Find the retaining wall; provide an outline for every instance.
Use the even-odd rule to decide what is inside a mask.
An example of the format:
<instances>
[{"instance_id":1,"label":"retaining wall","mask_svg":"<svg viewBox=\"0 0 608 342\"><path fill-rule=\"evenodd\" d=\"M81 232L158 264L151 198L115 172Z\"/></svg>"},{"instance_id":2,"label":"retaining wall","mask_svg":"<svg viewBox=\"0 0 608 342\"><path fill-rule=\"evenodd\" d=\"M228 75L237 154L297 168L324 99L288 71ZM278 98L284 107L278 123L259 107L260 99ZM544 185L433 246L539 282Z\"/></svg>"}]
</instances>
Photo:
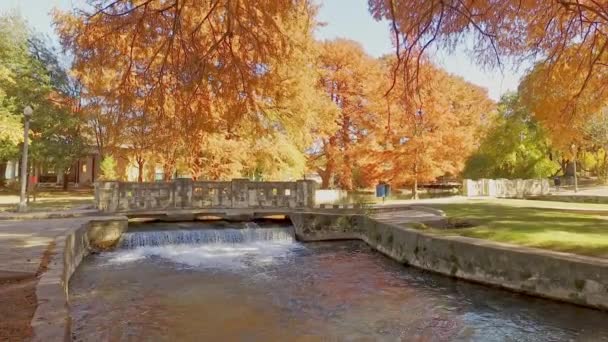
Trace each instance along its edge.
<instances>
[{"instance_id":1,"label":"retaining wall","mask_svg":"<svg viewBox=\"0 0 608 342\"><path fill-rule=\"evenodd\" d=\"M337 215L314 213L296 213L291 215L298 238L303 241L311 241L345 239L361 239L380 252L401 263L450 276L504 288L519 292L601 309L608 310L608 260L498 243L474 238L439 236L413 229L384 223L364 215Z\"/></svg>"},{"instance_id":2,"label":"retaining wall","mask_svg":"<svg viewBox=\"0 0 608 342\"><path fill-rule=\"evenodd\" d=\"M36 288L36 293L38 305L31 323L33 331L33 341L71 341L69 302L69 280L84 257L89 254L90 250L98 248L103 249L113 246L128 227L128 221L126 217L108 217L88 220L80 227L65 235L55 239L55 253L49 262L48 269L41 277Z\"/></svg>"},{"instance_id":3,"label":"retaining wall","mask_svg":"<svg viewBox=\"0 0 608 342\"><path fill-rule=\"evenodd\" d=\"M601 309L608 310L608 260L497 243L473 238L439 236L413 229L389 224L370 217L365 214L294 212L289 214L294 226L297 238L301 241L311 241L353 239L363 240L373 248L399 262L450 276L509 289L515 291ZM35 341L71 341L69 304L68 300L69 280L84 257L94 248L106 249L114 245L129 226L126 217L117 216L91 219L67 235L56 239L55 254L52 258L48 269L40 279L36 289L38 304L32 323Z\"/></svg>"}]
</instances>

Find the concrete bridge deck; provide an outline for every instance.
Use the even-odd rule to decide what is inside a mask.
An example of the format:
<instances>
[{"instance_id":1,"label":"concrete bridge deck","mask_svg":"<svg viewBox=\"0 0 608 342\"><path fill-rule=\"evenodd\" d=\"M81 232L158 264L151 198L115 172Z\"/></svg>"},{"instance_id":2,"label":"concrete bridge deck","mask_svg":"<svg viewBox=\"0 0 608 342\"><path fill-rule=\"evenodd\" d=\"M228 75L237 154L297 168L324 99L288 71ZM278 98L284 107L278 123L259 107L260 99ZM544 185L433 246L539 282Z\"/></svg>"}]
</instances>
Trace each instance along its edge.
<instances>
[{"instance_id":1,"label":"concrete bridge deck","mask_svg":"<svg viewBox=\"0 0 608 342\"><path fill-rule=\"evenodd\" d=\"M434 220L443 219L443 213L437 210L426 207L406 205L382 206L370 206L364 208L352 205L336 205L331 207L319 206L312 208L190 208L150 210L132 210L113 213L117 215L123 215L131 219L149 219L169 222L214 219L221 219L231 221L242 221L279 216L288 216L298 213L318 213L351 215L355 214L364 215L370 215L377 219L396 224L405 224L413 222L425 222Z\"/></svg>"}]
</instances>

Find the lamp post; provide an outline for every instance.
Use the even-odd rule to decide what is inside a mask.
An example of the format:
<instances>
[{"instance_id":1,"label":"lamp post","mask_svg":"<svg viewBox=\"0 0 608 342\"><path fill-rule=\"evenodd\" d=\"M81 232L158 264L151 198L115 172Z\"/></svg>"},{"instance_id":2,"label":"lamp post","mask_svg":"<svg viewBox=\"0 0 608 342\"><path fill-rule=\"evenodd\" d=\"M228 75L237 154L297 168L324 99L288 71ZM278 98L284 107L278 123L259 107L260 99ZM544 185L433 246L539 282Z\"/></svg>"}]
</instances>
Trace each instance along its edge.
<instances>
[{"instance_id":1,"label":"lamp post","mask_svg":"<svg viewBox=\"0 0 608 342\"><path fill-rule=\"evenodd\" d=\"M578 188L577 169L577 155L576 146L573 142L572 146L573 154L574 166L573 164L574 178L574 192L576 193L578 192Z\"/></svg>"},{"instance_id":2,"label":"lamp post","mask_svg":"<svg viewBox=\"0 0 608 342\"><path fill-rule=\"evenodd\" d=\"M27 169L28 147L29 121L33 113L33 109L29 106L26 106L23 111L24 119L24 137L22 157L21 170L21 181L20 202L18 208L18 212L23 212L27 211L26 187L27 185Z\"/></svg>"}]
</instances>

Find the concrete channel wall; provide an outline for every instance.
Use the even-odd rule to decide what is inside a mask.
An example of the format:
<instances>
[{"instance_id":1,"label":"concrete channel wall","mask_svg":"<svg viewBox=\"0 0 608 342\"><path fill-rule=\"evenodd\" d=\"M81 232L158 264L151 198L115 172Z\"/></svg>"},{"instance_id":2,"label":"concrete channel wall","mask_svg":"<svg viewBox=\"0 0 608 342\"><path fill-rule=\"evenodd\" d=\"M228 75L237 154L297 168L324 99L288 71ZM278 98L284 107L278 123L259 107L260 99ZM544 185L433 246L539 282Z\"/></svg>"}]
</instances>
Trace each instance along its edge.
<instances>
[{"instance_id":1,"label":"concrete channel wall","mask_svg":"<svg viewBox=\"0 0 608 342\"><path fill-rule=\"evenodd\" d=\"M288 214L294 226L297 239L302 242L353 239L362 240L378 251L401 263L450 276L504 288L520 292L600 309L608 310L608 260L522 247L469 238L440 236L383 222L364 213L340 212L310 212L296 211ZM34 341L71 341L71 327L69 307L69 280L81 262L92 249L107 249L114 246L128 227L128 219L123 215L84 219L82 226L55 240L55 254L48 265L48 269L40 279L36 289L38 304L32 323ZM437 214L436 209L416 207Z\"/></svg>"},{"instance_id":2,"label":"concrete channel wall","mask_svg":"<svg viewBox=\"0 0 608 342\"><path fill-rule=\"evenodd\" d=\"M113 246L128 227L128 221L126 217L116 216L118 217L91 218L91 220L85 220L82 226L61 237L55 238L55 253L49 262L48 269L41 277L36 288L36 293L38 305L31 323L33 331L33 341L71 341L71 327L69 307L69 281L79 264L89 253L91 249L105 249Z\"/></svg>"},{"instance_id":3,"label":"concrete channel wall","mask_svg":"<svg viewBox=\"0 0 608 342\"><path fill-rule=\"evenodd\" d=\"M361 239L377 250L400 263L458 278L504 288L523 293L572 303L585 306L608 310L608 260L498 243L472 238L439 236L417 230L384 223L365 215L343 215L312 213L294 213L290 215L295 227L297 238L302 241L314 241L348 239Z\"/></svg>"}]
</instances>

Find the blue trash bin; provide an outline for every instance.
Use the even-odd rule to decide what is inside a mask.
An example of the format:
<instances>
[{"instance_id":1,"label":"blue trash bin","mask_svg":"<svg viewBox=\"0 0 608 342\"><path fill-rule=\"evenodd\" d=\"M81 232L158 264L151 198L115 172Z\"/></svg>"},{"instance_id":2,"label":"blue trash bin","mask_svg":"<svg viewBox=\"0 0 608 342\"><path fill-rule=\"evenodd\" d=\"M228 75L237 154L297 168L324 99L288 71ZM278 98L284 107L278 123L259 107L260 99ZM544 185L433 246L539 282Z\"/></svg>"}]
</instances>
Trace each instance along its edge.
<instances>
[{"instance_id":1,"label":"blue trash bin","mask_svg":"<svg viewBox=\"0 0 608 342\"><path fill-rule=\"evenodd\" d=\"M386 196L386 188L385 184L381 184L383 183L376 185L376 197L380 198L381 196L382 198Z\"/></svg>"}]
</instances>

